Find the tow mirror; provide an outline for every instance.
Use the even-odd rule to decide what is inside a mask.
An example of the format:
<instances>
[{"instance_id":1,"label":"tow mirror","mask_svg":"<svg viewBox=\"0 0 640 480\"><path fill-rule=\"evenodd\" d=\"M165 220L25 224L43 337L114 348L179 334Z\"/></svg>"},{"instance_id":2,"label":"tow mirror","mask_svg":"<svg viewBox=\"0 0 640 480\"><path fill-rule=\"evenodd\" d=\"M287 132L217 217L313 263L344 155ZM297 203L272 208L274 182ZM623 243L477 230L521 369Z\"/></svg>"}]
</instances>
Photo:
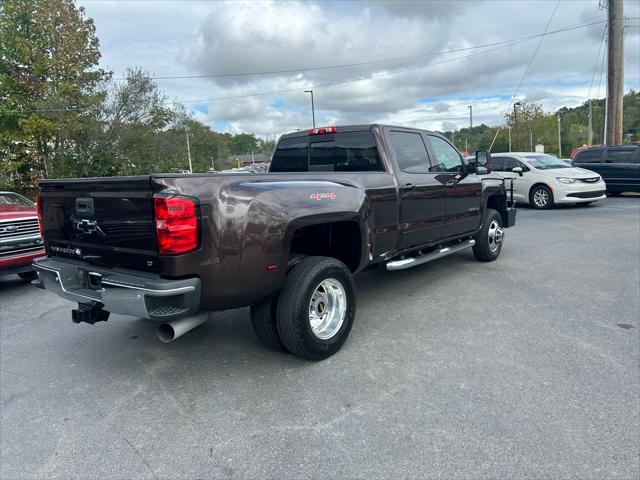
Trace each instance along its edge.
<instances>
[{"instance_id":1,"label":"tow mirror","mask_svg":"<svg viewBox=\"0 0 640 480\"><path fill-rule=\"evenodd\" d=\"M521 167L515 167L511 169L513 173L517 173L519 176L523 176L523 168Z\"/></svg>"},{"instance_id":2,"label":"tow mirror","mask_svg":"<svg viewBox=\"0 0 640 480\"><path fill-rule=\"evenodd\" d=\"M487 150L480 150L475 152L475 163L479 166L485 167L490 163L491 159L491 155L489 151Z\"/></svg>"}]
</instances>

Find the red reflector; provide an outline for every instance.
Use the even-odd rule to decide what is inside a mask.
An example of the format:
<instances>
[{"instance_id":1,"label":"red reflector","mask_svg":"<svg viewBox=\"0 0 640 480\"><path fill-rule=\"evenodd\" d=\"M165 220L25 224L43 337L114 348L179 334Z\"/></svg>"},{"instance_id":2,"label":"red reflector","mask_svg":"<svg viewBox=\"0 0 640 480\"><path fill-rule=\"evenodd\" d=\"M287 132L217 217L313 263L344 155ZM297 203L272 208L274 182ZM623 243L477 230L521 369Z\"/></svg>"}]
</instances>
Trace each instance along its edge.
<instances>
[{"instance_id":1,"label":"red reflector","mask_svg":"<svg viewBox=\"0 0 640 480\"><path fill-rule=\"evenodd\" d=\"M267 271L270 272L276 271L278 267L276 264L269 264L271 265L267 265L266 268Z\"/></svg>"},{"instance_id":2,"label":"red reflector","mask_svg":"<svg viewBox=\"0 0 640 480\"><path fill-rule=\"evenodd\" d=\"M330 126L328 127L323 127L312 129L309 130L309 135L316 135L321 134L336 133L338 127L334 126Z\"/></svg>"},{"instance_id":3,"label":"red reflector","mask_svg":"<svg viewBox=\"0 0 640 480\"><path fill-rule=\"evenodd\" d=\"M36 206L38 221L39 231L42 238L44 240L43 226L42 219L42 209L40 197L38 196L36 199Z\"/></svg>"},{"instance_id":4,"label":"red reflector","mask_svg":"<svg viewBox=\"0 0 640 480\"><path fill-rule=\"evenodd\" d=\"M154 201L155 221L158 250L160 254L179 254L193 250L198 247L198 223L195 200L187 197L175 196L155 196Z\"/></svg>"}]
</instances>

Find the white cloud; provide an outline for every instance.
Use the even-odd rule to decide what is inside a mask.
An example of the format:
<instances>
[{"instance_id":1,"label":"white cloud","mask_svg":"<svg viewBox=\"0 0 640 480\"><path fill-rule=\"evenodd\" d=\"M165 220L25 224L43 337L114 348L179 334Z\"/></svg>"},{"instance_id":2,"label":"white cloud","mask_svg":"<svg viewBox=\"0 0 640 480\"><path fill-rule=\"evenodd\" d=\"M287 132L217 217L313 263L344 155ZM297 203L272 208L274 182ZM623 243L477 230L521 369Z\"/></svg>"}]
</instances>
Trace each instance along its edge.
<instances>
[{"instance_id":1,"label":"white cloud","mask_svg":"<svg viewBox=\"0 0 640 480\"><path fill-rule=\"evenodd\" d=\"M433 109L435 113L440 113L449 111L451 107L450 105L444 102L438 102L433 105Z\"/></svg>"},{"instance_id":2,"label":"white cloud","mask_svg":"<svg viewBox=\"0 0 640 480\"><path fill-rule=\"evenodd\" d=\"M141 2L87 2L87 13L94 17L103 52L103 64L120 74L129 66L142 66L156 75L193 75L283 70L359 63L401 57L408 57L512 39L542 33L556 2L440 2L386 1L366 3L354 2L180 2ZM208 101L208 115L197 113L195 118L236 131L248 131L267 136L311 125L309 97L303 90L314 87L317 124L387 121L442 129L444 121L466 127L469 103L474 105L474 123L499 124L538 40L534 40L483 53L472 50L383 63L272 75L158 81L170 96L185 100L240 98ZM519 95L531 101L540 101L547 110L585 102L603 29L602 24L545 37ZM605 16L594 1L561 2L550 30ZM640 40L637 29L628 29L625 54L627 87L639 88ZM640 17L640 4L625 2L626 16ZM294 91L249 97L258 93L287 90Z\"/></svg>"}]
</instances>

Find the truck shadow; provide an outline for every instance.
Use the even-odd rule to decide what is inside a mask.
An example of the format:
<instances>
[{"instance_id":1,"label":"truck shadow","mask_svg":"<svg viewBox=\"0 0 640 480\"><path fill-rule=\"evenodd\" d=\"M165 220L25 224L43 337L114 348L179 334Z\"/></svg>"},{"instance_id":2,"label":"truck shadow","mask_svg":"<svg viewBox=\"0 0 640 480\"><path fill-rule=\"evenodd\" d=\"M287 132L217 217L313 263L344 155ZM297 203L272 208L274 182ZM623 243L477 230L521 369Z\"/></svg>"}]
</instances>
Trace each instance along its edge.
<instances>
[{"instance_id":1,"label":"truck shadow","mask_svg":"<svg viewBox=\"0 0 640 480\"><path fill-rule=\"evenodd\" d=\"M30 283L22 279L16 275L8 275L6 276L0 276L0 292L4 293L9 292L14 289L29 288L34 288Z\"/></svg>"},{"instance_id":2,"label":"truck shadow","mask_svg":"<svg viewBox=\"0 0 640 480\"><path fill-rule=\"evenodd\" d=\"M130 356L146 358L150 362L172 363L178 365L183 372L201 368L203 361L217 371L222 367L232 365L253 370L264 363L289 368L306 368L314 364L284 352L271 351L263 346L253 332L250 321L249 307L213 313L209 321L169 344L164 344L157 338L156 331L159 323L141 319L134 319L113 315L106 326L75 326L75 328L98 328L103 342L111 345L109 361L114 369L125 368ZM398 272L388 272L382 268L363 272L355 277L358 310L353 331L345 349L359 335L375 334L375 330L385 326L385 319L372 313L383 307L411 302L415 291L415 285L419 284L421 292L438 282L442 276L457 270L467 270L464 264L477 263L470 251L460 253L429 264Z\"/></svg>"},{"instance_id":3,"label":"truck shadow","mask_svg":"<svg viewBox=\"0 0 640 480\"><path fill-rule=\"evenodd\" d=\"M112 314L107 323L100 322L94 325L72 324L70 316L72 304L68 302L68 308L54 308L43 314L38 326L49 358L53 364L60 362L75 364L89 375L124 377L125 381L147 383L149 376L170 388L201 382L204 376L209 381L223 381L226 376L250 374L269 378L278 372L303 369L318 369L328 362L351 362L367 353L381 330L389 328L389 322L401 322L402 309L397 305L412 304L417 284L422 293L446 276L458 271L468 271L466 264L477 263L470 250L421 266L398 272L391 272L381 269L366 271L356 276L356 289L358 309L353 331L343 350L334 357L319 363L305 361L285 352L277 352L265 348L256 337L251 327L249 307L213 313L209 321L169 344L162 343L157 337L158 322ZM12 280L6 282L10 288L35 288ZM394 313L384 314L385 309L389 309Z\"/></svg>"}]
</instances>

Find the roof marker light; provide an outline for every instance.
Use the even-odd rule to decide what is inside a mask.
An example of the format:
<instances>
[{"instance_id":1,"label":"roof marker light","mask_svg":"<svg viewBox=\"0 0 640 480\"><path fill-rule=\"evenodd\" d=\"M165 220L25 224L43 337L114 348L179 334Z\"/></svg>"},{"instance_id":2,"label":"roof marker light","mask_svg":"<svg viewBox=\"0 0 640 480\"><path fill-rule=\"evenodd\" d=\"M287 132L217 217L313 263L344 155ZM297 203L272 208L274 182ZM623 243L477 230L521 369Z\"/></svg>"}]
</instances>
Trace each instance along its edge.
<instances>
[{"instance_id":1,"label":"roof marker light","mask_svg":"<svg viewBox=\"0 0 640 480\"><path fill-rule=\"evenodd\" d=\"M327 134L332 133L336 133L338 127L334 126L330 126L328 127L321 127L309 130L309 135Z\"/></svg>"}]
</instances>

